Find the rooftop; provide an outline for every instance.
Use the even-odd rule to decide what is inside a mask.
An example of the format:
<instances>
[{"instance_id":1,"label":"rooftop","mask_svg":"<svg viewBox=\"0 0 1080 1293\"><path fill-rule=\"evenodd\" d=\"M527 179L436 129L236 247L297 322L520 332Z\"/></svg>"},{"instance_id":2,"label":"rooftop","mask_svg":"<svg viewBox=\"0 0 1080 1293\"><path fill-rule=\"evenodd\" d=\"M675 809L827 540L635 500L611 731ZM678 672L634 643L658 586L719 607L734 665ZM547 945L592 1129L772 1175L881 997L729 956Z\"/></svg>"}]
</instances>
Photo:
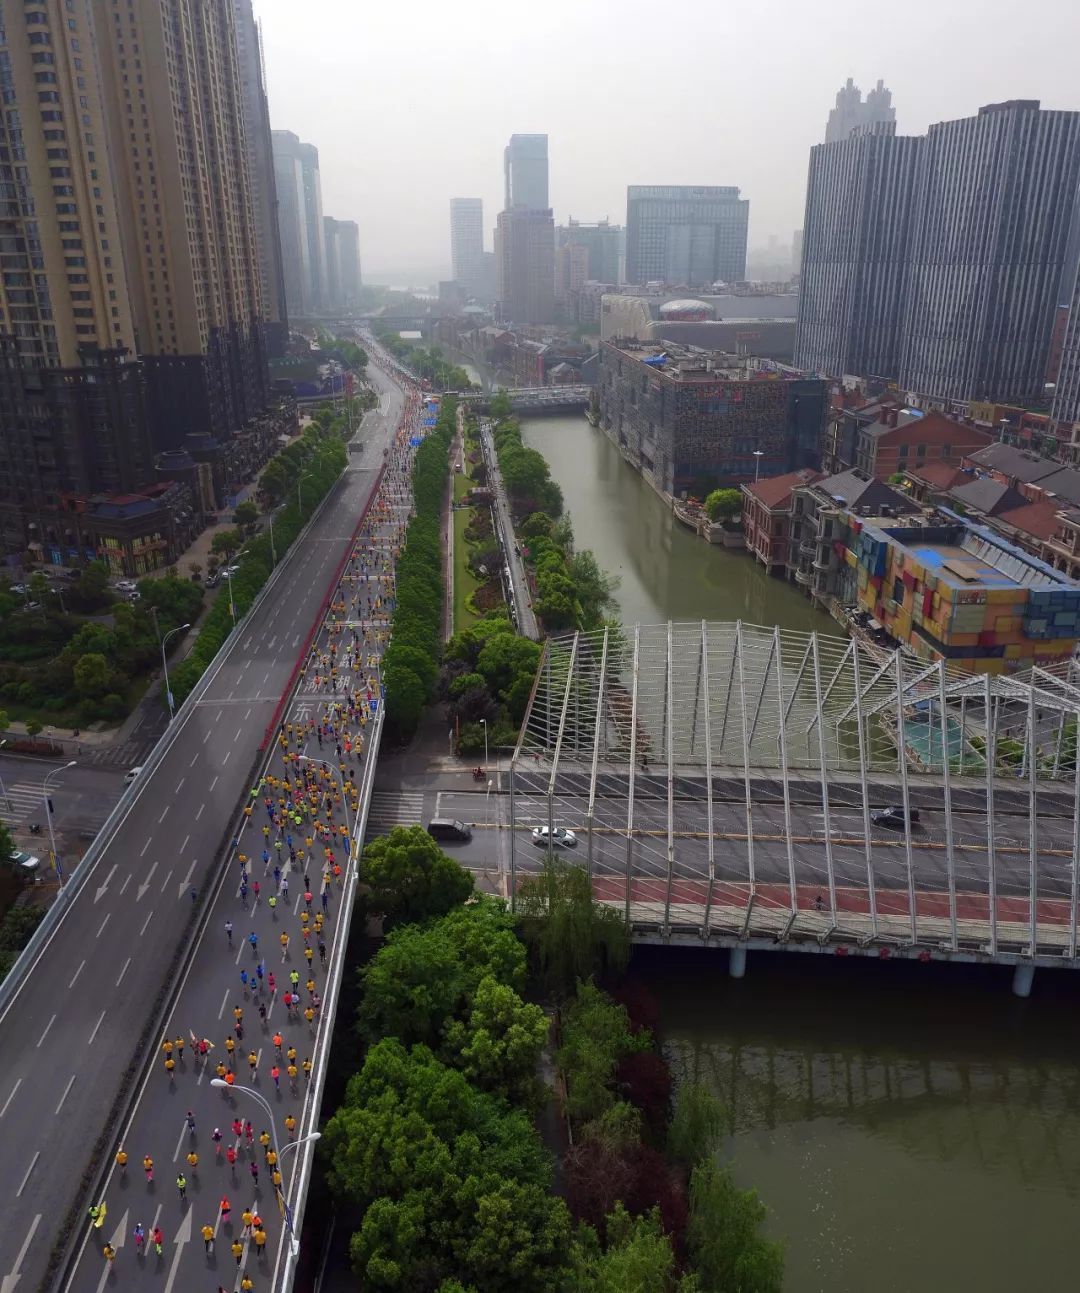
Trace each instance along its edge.
<instances>
[{"instance_id":1,"label":"rooftop","mask_svg":"<svg viewBox=\"0 0 1080 1293\"><path fill-rule=\"evenodd\" d=\"M822 474L816 470L807 468L797 471L763 479L753 483L743 484L742 491L746 494L752 496L770 509L777 509L786 506L790 501L793 489L801 485L813 484L822 478Z\"/></svg>"},{"instance_id":2,"label":"rooftop","mask_svg":"<svg viewBox=\"0 0 1080 1293\"><path fill-rule=\"evenodd\" d=\"M920 507L905 495L876 479L868 479L856 471L848 470L818 481L815 487L835 501L861 511L877 512L882 506L896 509L899 513L919 511Z\"/></svg>"},{"instance_id":3,"label":"rooftop","mask_svg":"<svg viewBox=\"0 0 1080 1293\"><path fill-rule=\"evenodd\" d=\"M889 527L883 530L893 544L909 552L925 566L933 570L937 578L952 587L971 590L982 588L1033 588L1045 592L1067 589L1080 596L1080 587L1044 562L1018 548L986 526L968 524L957 516L953 522L942 525L903 529Z\"/></svg>"},{"instance_id":4,"label":"rooftop","mask_svg":"<svg viewBox=\"0 0 1080 1293\"><path fill-rule=\"evenodd\" d=\"M1022 450L1001 442L995 442L966 456L966 460L990 470L998 471L1024 483L1033 483L1062 470L1060 463L1042 457L1028 450Z\"/></svg>"},{"instance_id":5,"label":"rooftop","mask_svg":"<svg viewBox=\"0 0 1080 1293\"><path fill-rule=\"evenodd\" d=\"M948 491L951 498L964 505L987 516L995 516L1002 511L1022 507L1027 500L1016 489L993 478L982 476L958 485Z\"/></svg>"},{"instance_id":6,"label":"rooftop","mask_svg":"<svg viewBox=\"0 0 1080 1293\"><path fill-rule=\"evenodd\" d=\"M673 341L643 341L627 338L602 342L602 346L611 349L652 368L669 380L698 384L726 382L773 380L802 380L811 376L800 370L769 360L717 351Z\"/></svg>"},{"instance_id":7,"label":"rooftop","mask_svg":"<svg viewBox=\"0 0 1080 1293\"><path fill-rule=\"evenodd\" d=\"M995 518L997 524L1007 526L1024 534L1040 539L1049 539L1056 533L1059 523L1060 505L1055 500L1041 500L1011 509L998 512Z\"/></svg>"}]
</instances>

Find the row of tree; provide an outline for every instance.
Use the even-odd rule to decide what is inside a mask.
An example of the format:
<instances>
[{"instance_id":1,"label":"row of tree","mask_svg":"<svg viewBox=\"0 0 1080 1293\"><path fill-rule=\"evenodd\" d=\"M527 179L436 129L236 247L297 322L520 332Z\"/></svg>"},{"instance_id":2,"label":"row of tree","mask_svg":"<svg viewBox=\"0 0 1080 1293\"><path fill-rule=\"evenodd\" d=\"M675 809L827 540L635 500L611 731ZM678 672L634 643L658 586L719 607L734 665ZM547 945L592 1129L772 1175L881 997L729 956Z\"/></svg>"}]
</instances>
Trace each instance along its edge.
<instances>
[{"instance_id":1,"label":"row of tree","mask_svg":"<svg viewBox=\"0 0 1080 1293\"><path fill-rule=\"evenodd\" d=\"M431 388L438 391L468 391L473 386L465 369L447 360L439 346L426 348L415 345L401 338L398 333L388 329L377 331L378 339L383 346L422 380L428 382Z\"/></svg>"},{"instance_id":2,"label":"row of tree","mask_svg":"<svg viewBox=\"0 0 1080 1293\"><path fill-rule=\"evenodd\" d=\"M245 614L272 572L275 552L279 562L318 505L339 478L348 460L344 440L347 433L347 419L339 415L326 426L318 422L308 426L302 435L283 449L267 466L260 481L260 492L271 505L289 491L290 501L275 514L273 542L266 531L244 540L242 534L229 532L228 546L241 541L244 547L226 552L240 566L209 612L187 657L169 676L177 705L190 693L231 632L235 622Z\"/></svg>"},{"instance_id":3,"label":"row of tree","mask_svg":"<svg viewBox=\"0 0 1080 1293\"><path fill-rule=\"evenodd\" d=\"M518 420L510 415L509 399L504 393L492 398L489 408L496 420L493 435L500 472L516 517L522 517L534 512L542 512L553 518L560 516L564 506L562 492L557 483L551 479L549 467L543 455L523 442Z\"/></svg>"},{"instance_id":4,"label":"row of tree","mask_svg":"<svg viewBox=\"0 0 1080 1293\"><path fill-rule=\"evenodd\" d=\"M455 428L456 402L452 397L443 400L436 426L416 451L412 474L414 509L396 571L396 603L391 640L383 657L381 670L388 723L397 739L405 739L412 735L428 702L434 697L442 639L444 595L443 556L441 521L449 464L449 449Z\"/></svg>"},{"instance_id":5,"label":"row of tree","mask_svg":"<svg viewBox=\"0 0 1080 1293\"><path fill-rule=\"evenodd\" d=\"M503 612L494 612L468 629L454 635L446 646L439 688L440 697L447 703L450 720L458 726L458 747L464 754L478 753L485 748L485 725L489 750L514 745L527 705L541 653L540 645L517 634Z\"/></svg>"}]
</instances>

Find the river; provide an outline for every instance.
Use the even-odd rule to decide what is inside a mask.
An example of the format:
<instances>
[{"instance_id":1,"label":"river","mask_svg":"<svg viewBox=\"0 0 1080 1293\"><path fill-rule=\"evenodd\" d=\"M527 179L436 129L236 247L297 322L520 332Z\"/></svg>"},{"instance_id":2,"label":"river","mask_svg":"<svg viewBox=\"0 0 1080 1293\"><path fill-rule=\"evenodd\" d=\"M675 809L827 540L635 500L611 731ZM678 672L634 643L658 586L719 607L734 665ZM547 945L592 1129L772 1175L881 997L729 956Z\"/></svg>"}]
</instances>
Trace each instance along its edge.
<instances>
[{"instance_id":1,"label":"river","mask_svg":"<svg viewBox=\"0 0 1080 1293\"><path fill-rule=\"evenodd\" d=\"M726 1151L740 1184L757 1188L769 1209L769 1230L787 1243L787 1288L797 1293L979 1289L981 1293L1070 1285L1075 1271L1072 1230L1080 1185L1080 1041L1070 1022L1080 1001L1080 978L1064 972L1039 971L1033 998L1021 1002L1010 995L1009 970L752 953L745 980L729 980L723 952L638 949L634 963L659 1001L661 1038L678 1080L692 1076L716 1089L729 1113ZM719 551L687 532L602 434L578 417L525 420L524 439L543 453L563 491L578 546L592 549L601 566L620 577L617 605L624 623L737 618L794 629L840 631L795 588L768 577L747 554Z\"/></svg>"},{"instance_id":2,"label":"river","mask_svg":"<svg viewBox=\"0 0 1080 1293\"><path fill-rule=\"evenodd\" d=\"M573 524L576 547L592 550L600 566L621 581L616 595L621 620L627 625L661 623L669 620L733 619L797 630L836 633L842 631L829 616L815 608L797 587L765 574L762 566L744 552L727 551L703 541L680 524L654 490L624 462L616 447L581 415L522 420L523 439L543 454L560 488Z\"/></svg>"}]
</instances>

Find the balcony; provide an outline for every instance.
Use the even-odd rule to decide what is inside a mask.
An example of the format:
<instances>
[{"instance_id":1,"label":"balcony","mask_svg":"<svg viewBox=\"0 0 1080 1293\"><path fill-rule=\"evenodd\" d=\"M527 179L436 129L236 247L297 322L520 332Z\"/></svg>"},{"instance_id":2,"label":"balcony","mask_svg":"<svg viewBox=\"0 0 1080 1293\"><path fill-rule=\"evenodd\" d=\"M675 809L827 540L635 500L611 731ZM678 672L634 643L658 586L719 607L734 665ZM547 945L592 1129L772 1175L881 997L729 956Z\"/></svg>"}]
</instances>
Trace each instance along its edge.
<instances>
[{"instance_id":1,"label":"balcony","mask_svg":"<svg viewBox=\"0 0 1080 1293\"><path fill-rule=\"evenodd\" d=\"M805 587L809 587L813 585L814 579L814 573L811 569L795 568L795 580L798 585Z\"/></svg>"}]
</instances>

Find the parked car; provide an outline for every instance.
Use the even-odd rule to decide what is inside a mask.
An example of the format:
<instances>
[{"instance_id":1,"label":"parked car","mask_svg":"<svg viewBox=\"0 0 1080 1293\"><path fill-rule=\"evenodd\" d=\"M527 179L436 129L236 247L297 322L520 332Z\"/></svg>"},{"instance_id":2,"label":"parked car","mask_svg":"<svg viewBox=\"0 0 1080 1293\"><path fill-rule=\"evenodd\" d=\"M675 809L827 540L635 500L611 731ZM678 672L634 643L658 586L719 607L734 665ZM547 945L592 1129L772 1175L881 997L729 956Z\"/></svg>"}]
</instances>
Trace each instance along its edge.
<instances>
[{"instance_id":1,"label":"parked car","mask_svg":"<svg viewBox=\"0 0 1080 1293\"><path fill-rule=\"evenodd\" d=\"M891 806L871 813L872 824L892 829L903 830L905 826L905 814L903 806ZM911 808L908 813L908 820L911 826L918 825L920 818L919 809Z\"/></svg>"},{"instance_id":2,"label":"parked car","mask_svg":"<svg viewBox=\"0 0 1080 1293\"><path fill-rule=\"evenodd\" d=\"M10 864L19 874L30 876L37 872L41 865L40 859L36 856L24 851L16 851L10 855Z\"/></svg>"},{"instance_id":3,"label":"parked car","mask_svg":"<svg viewBox=\"0 0 1080 1293\"><path fill-rule=\"evenodd\" d=\"M556 827L549 833L549 828L545 826L536 828L532 832L532 843L540 847L547 847L549 843L555 847L570 848L577 847L577 836L572 830Z\"/></svg>"}]
</instances>

